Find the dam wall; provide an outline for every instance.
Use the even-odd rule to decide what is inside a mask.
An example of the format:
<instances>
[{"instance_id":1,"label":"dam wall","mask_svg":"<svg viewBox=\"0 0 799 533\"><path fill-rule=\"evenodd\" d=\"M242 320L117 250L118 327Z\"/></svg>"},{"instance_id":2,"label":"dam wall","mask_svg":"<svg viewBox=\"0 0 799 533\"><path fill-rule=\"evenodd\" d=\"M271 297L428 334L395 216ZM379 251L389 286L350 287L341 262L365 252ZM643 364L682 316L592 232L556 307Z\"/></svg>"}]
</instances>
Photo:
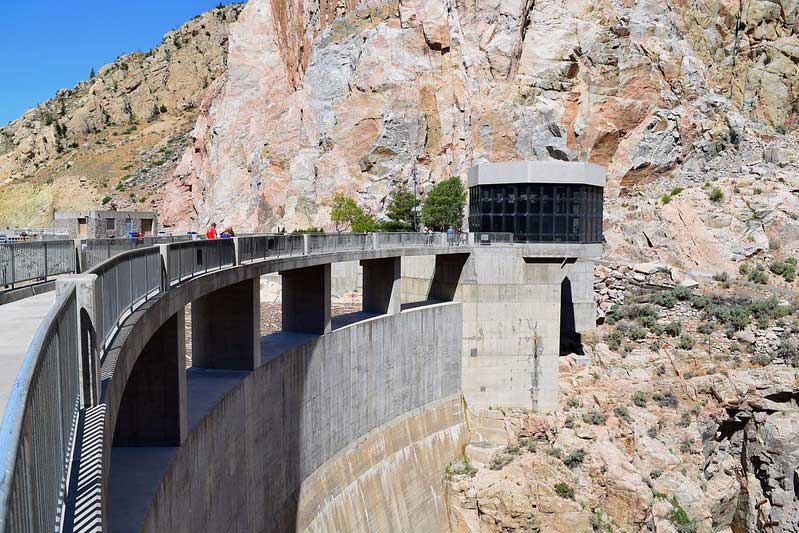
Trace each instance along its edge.
<instances>
[{"instance_id":1,"label":"dam wall","mask_svg":"<svg viewBox=\"0 0 799 533\"><path fill-rule=\"evenodd\" d=\"M144 520L143 532L186 531L407 530L411 525L425 524L425 530L440 530L446 519L441 481L447 461L459 455L468 437L461 400L462 309L459 303L441 303L365 320L309 340L270 358L235 387L197 424L176 453L157 489ZM404 472L405 478L390 478Z\"/></svg>"}]
</instances>

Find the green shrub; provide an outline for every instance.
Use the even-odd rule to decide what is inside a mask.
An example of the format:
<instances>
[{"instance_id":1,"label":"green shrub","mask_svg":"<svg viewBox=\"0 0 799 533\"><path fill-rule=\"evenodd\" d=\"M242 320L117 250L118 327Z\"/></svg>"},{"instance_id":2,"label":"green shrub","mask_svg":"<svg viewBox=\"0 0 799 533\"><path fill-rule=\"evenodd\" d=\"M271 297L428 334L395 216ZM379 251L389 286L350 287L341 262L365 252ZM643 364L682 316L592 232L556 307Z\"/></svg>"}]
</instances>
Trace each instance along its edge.
<instances>
[{"instance_id":1,"label":"green shrub","mask_svg":"<svg viewBox=\"0 0 799 533\"><path fill-rule=\"evenodd\" d=\"M567 416L564 422L564 427L571 429L575 428L575 421L574 416L571 415Z\"/></svg>"},{"instance_id":2,"label":"green shrub","mask_svg":"<svg viewBox=\"0 0 799 533\"><path fill-rule=\"evenodd\" d=\"M668 391L664 392L657 392L652 395L652 399L662 408L669 407L676 407L678 404L678 400L672 391Z\"/></svg>"},{"instance_id":3,"label":"green shrub","mask_svg":"<svg viewBox=\"0 0 799 533\"><path fill-rule=\"evenodd\" d=\"M497 452L492 458L488 465L489 470L500 470L512 462L513 457L509 454L502 452Z\"/></svg>"},{"instance_id":4,"label":"green shrub","mask_svg":"<svg viewBox=\"0 0 799 533\"><path fill-rule=\"evenodd\" d=\"M689 412L684 412L681 416L680 420L677 424L678 426L686 428L687 427L691 424L691 416Z\"/></svg>"},{"instance_id":5,"label":"green shrub","mask_svg":"<svg viewBox=\"0 0 799 533\"><path fill-rule=\"evenodd\" d=\"M714 328L712 324L708 322L704 322L697 327L697 332L701 334L707 335L713 332Z\"/></svg>"},{"instance_id":6,"label":"green shrub","mask_svg":"<svg viewBox=\"0 0 799 533\"><path fill-rule=\"evenodd\" d=\"M755 187L753 191L754 194L757 195L761 194L763 193L763 189L759 187Z\"/></svg>"},{"instance_id":7,"label":"green shrub","mask_svg":"<svg viewBox=\"0 0 799 533\"><path fill-rule=\"evenodd\" d=\"M799 366L799 348L795 343L783 338L778 347L771 356L778 358L782 358L787 363L795 367Z\"/></svg>"},{"instance_id":8,"label":"green shrub","mask_svg":"<svg viewBox=\"0 0 799 533\"><path fill-rule=\"evenodd\" d=\"M680 335L682 331L682 324L678 321L672 321L664 325L664 332L668 335L672 337L676 337Z\"/></svg>"},{"instance_id":9,"label":"green shrub","mask_svg":"<svg viewBox=\"0 0 799 533\"><path fill-rule=\"evenodd\" d=\"M759 264L756 268L750 271L747 278L750 282L758 284L768 284L768 275L763 266Z\"/></svg>"},{"instance_id":10,"label":"green shrub","mask_svg":"<svg viewBox=\"0 0 799 533\"><path fill-rule=\"evenodd\" d=\"M585 423L593 425L601 425L605 423L608 417L608 415L603 414L594 409L588 411L582 415L582 419Z\"/></svg>"},{"instance_id":11,"label":"green shrub","mask_svg":"<svg viewBox=\"0 0 799 533\"><path fill-rule=\"evenodd\" d=\"M666 205L667 204L672 200L672 197L670 195L666 194L662 196L661 200L662 204Z\"/></svg>"},{"instance_id":12,"label":"green shrub","mask_svg":"<svg viewBox=\"0 0 799 533\"><path fill-rule=\"evenodd\" d=\"M657 310L651 305L647 304L625 305L617 305L612 306L606 315L606 321L611 324L614 324L622 320L640 320L648 317L657 318Z\"/></svg>"},{"instance_id":13,"label":"green shrub","mask_svg":"<svg viewBox=\"0 0 799 533\"><path fill-rule=\"evenodd\" d=\"M783 277L786 282L792 282L796 280L796 258L787 258L789 259L775 261L770 264L769 269L775 274Z\"/></svg>"},{"instance_id":14,"label":"green shrub","mask_svg":"<svg viewBox=\"0 0 799 533\"><path fill-rule=\"evenodd\" d=\"M711 299L707 297L703 296L697 296L692 299L691 304L693 308L698 309L704 309L712 303Z\"/></svg>"},{"instance_id":15,"label":"green shrub","mask_svg":"<svg viewBox=\"0 0 799 533\"><path fill-rule=\"evenodd\" d=\"M681 193L684 189L681 187L674 187L670 193L671 196L675 196Z\"/></svg>"},{"instance_id":16,"label":"green shrub","mask_svg":"<svg viewBox=\"0 0 799 533\"><path fill-rule=\"evenodd\" d=\"M695 343L693 337L687 334L682 334L679 339L677 346L680 349L689 350L693 348Z\"/></svg>"},{"instance_id":17,"label":"green shrub","mask_svg":"<svg viewBox=\"0 0 799 533\"><path fill-rule=\"evenodd\" d=\"M562 460L565 465L570 468L574 468L579 465L582 464L586 456L586 453L584 449L580 448L571 452L567 457Z\"/></svg>"},{"instance_id":18,"label":"green shrub","mask_svg":"<svg viewBox=\"0 0 799 533\"><path fill-rule=\"evenodd\" d=\"M658 436L659 430L658 426L653 426L647 429L647 434L650 438L654 439Z\"/></svg>"},{"instance_id":19,"label":"green shrub","mask_svg":"<svg viewBox=\"0 0 799 533\"><path fill-rule=\"evenodd\" d=\"M680 445L680 451L683 453L687 454L691 452L693 447L693 442L692 440L687 438L682 441Z\"/></svg>"},{"instance_id":20,"label":"green shrub","mask_svg":"<svg viewBox=\"0 0 799 533\"><path fill-rule=\"evenodd\" d=\"M618 406L614 408L614 413L618 418L630 423L632 422L632 417L630 416L628 408L625 406Z\"/></svg>"},{"instance_id":21,"label":"green shrub","mask_svg":"<svg viewBox=\"0 0 799 533\"><path fill-rule=\"evenodd\" d=\"M662 475L662 471L659 469L654 469L649 474L651 479L657 479Z\"/></svg>"},{"instance_id":22,"label":"green shrub","mask_svg":"<svg viewBox=\"0 0 799 533\"><path fill-rule=\"evenodd\" d=\"M561 459L562 455L562 450L557 447L553 446L546 449L547 456L548 455L549 455L558 459Z\"/></svg>"},{"instance_id":23,"label":"green shrub","mask_svg":"<svg viewBox=\"0 0 799 533\"><path fill-rule=\"evenodd\" d=\"M113 199L109 196L105 196L102 200L102 205L106 205Z\"/></svg>"},{"instance_id":24,"label":"green shrub","mask_svg":"<svg viewBox=\"0 0 799 533\"><path fill-rule=\"evenodd\" d=\"M717 187L713 187L711 191L709 196L710 200L714 202L718 202L722 201L724 197L724 193L721 189Z\"/></svg>"},{"instance_id":25,"label":"green shrub","mask_svg":"<svg viewBox=\"0 0 799 533\"><path fill-rule=\"evenodd\" d=\"M653 296L653 303L660 306L668 309L672 309L676 306L677 298L673 291L663 291Z\"/></svg>"},{"instance_id":26,"label":"green shrub","mask_svg":"<svg viewBox=\"0 0 799 533\"><path fill-rule=\"evenodd\" d=\"M445 471L448 477L455 475L465 475L469 477L474 477L478 470L472 465L466 456L462 456L462 457L455 459L448 464Z\"/></svg>"},{"instance_id":27,"label":"green shrub","mask_svg":"<svg viewBox=\"0 0 799 533\"><path fill-rule=\"evenodd\" d=\"M672 510L669 515L669 519L675 527L679 533L694 533L697 531L698 527L697 523L689 517L677 500L675 496L671 500Z\"/></svg>"},{"instance_id":28,"label":"green shrub","mask_svg":"<svg viewBox=\"0 0 799 533\"><path fill-rule=\"evenodd\" d=\"M682 301L686 301L692 298L694 294L692 289L687 287L682 286L678 286L673 289L673 293L677 300Z\"/></svg>"},{"instance_id":29,"label":"green shrub","mask_svg":"<svg viewBox=\"0 0 799 533\"><path fill-rule=\"evenodd\" d=\"M647 395L642 391L636 391L633 395L632 400L634 404L639 407L646 407L648 400Z\"/></svg>"},{"instance_id":30,"label":"green shrub","mask_svg":"<svg viewBox=\"0 0 799 533\"><path fill-rule=\"evenodd\" d=\"M569 397L566 402L566 406L569 408L577 408L581 406L582 405L581 401L577 398L573 397Z\"/></svg>"},{"instance_id":31,"label":"green shrub","mask_svg":"<svg viewBox=\"0 0 799 533\"><path fill-rule=\"evenodd\" d=\"M560 497L564 499L574 499L574 491L567 483L560 482L554 485L555 493Z\"/></svg>"},{"instance_id":32,"label":"green shrub","mask_svg":"<svg viewBox=\"0 0 799 533\"><path fill-rule=\"evenodd\" d=\"M536 451L536 443L534 439L528 438L520 438L519 441L519 446L524 449L526 449L534 454Z\"/></svg>"}]
</instances>

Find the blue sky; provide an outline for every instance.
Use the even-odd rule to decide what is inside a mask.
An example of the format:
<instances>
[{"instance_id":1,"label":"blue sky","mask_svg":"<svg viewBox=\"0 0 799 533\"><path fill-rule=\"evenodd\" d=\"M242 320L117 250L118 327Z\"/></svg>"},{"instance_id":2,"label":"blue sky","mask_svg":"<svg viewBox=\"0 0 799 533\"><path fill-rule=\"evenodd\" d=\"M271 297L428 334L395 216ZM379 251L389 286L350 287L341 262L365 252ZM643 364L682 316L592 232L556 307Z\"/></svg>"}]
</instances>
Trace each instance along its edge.
<instances>
[{"instance_id":1,"label":"blue sky","mask_svg":"<svg viewBox=\"0 0 799 533\"><path fill-rule=\"evenodd\" d=\"M120 55L138 50L145 51L157 46L165 33L180 26L196 15L215 7L220 0L2 0L0 11L0 127L20 116L25 110L53 97L60 88L72 88L78 81L88 78L92 66L96 69L114 60ZM222 0L227 5L231 0Z\"/></svg>"}]
</instances>

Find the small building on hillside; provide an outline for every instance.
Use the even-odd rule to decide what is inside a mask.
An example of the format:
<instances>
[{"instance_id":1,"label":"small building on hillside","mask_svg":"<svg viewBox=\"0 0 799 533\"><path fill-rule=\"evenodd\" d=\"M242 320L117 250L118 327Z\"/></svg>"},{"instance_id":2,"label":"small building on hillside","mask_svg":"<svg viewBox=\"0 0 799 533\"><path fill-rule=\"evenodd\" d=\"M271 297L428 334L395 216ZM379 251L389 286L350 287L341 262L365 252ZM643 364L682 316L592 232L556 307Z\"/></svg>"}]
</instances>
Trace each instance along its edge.
<instances>
[{"instance_id":1,"label":"small building on hillside","mask_svg":"<svg viewBox=\"0 0 799 533\"><path fill-rule=\"evenodd\" d=\"M515 161L515 162L479 164L468 171L469 203L469 226L471 233L498 232L512 233L516 242L538 243L559 242L582 244L601 243L603 239L602 229L603 215L603 191L605 184L605 168L598 165L580 162L552 161Z\"/></svg>"},{"instance_id":2,"label":"small building on hillside","mask_svg":"<svg viewBox=\"0 0 799 533\"><path fill-rule=\"evenodd\" d=\"M91 239L108 238L127 238L130 232L141 233L145 236L156 236L158 230L156 213L139 211L122 211L80 210L78 211L57 211L54 215L54 227L72 238L87 238Z\"/></svg>"}]
</instances>

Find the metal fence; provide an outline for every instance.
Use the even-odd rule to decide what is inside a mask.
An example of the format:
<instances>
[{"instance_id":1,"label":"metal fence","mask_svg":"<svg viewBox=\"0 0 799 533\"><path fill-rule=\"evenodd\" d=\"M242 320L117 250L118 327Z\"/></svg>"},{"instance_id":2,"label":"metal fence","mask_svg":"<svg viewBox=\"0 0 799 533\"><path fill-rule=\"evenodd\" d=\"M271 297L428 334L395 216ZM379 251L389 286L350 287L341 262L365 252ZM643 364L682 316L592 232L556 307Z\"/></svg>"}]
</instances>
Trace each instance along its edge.
<instances>
[{"instance_id":1,"label":"metal fence","mask_svg":"<svg viewBox=\"0 0 799 533\"><path fill-rule=\"evenodd\" d=\"M304 252L304 240L303 235L295 234L284 235L282 234L269 235L247 236L238 238L238 250L240 262L250 262L265 259L271 257L302 255Z\"/></svg>"},{"instance_id":2,"label":"metal fence","mask_svg":"<svg viewBox=\"0 0 799 533\"><path fill-rule=\"evenodd\" d=\"M0 493L3 499L0 509L0 532L54 532L59 519L58 513L63 501L69 462L72 452L73 438L79 405L79 353L76 294L74 287L57 300L30 346L10 395L3 419L0 445L3 476L0 480Z\"/></svg>"},{"instance_id":3,"label":"metal fence","mask_svg":"<svg viewBox=\"0 0 799 533\"><path fill-rule=\"evenodd\" d=\"M345 233L327 234L316 233L312 234L306 234L308 238L308 247L309 253L320 253L351 250L363 250L372 248L372 238L370 234L362 233Z\"/></svg>"},{"instance_id":4,"label":"metal fence","mask_svg":"<svg viewBox=\"0 0 799 533\"><path fill-rule=\"evenodd\" d=\"M477 245L506 244L512 244L514 239L514 234L509 232L474 232L474 244Z\"/></svg>"},{"instance_id":5,"label":"metal fence","mask_svg":"<svg viewBox=\"0 0 799 533\"><path fill-rule=\"evenodd\" d=\"M116 255L135 249L161 244L190 241L192 237L188 235L176 236L145 237L129 239L89 239L81 241L81 264L84 271L90 269Z\"/></svg>"},{"instance_id":6,"label":"metal fence","mask_svg":"<svg viewBox=\"0 0 799 533\"><path fill-rule=\"evenodd\" d=\"M214 240L193 241L184 243L176 243L169 246L168 253L168 260L169 284L171 285L199 274L234 265L235 261L235 245L233 239L218 239Z\"/></svg>"},{"instance_id":7,"label":"metal fence","mask_svg":"<svg viewBox=\"0 0 799 533\"><path fill-rule=\"evenodd\" d=\"M23 242L4 244L0 244L0 287L9 286L13 289L16 284L29 281L45 280L50 276L76 272L76 256L73 240L54 240L50 241Z\"/></svg>"},{"instance_id":8,"label":"metal fence","mask_svg":"<svg viewBox=\"0 0 799 533\"><path fill-rule=\"evenodd\" d=\"M100 344L105 348L116 332L120 323L142 303L160 291L162 286L161 262L160 251L158 247L149 247L120 254L95 267L89 272L98 275L95 284L95 294L98 299L95 327Z\"/></svg>"},{"instance_id":9,"label":"metal fence","mask_svg":"<svg viewBox=\"0 0 799 533\"><path fill-rule=\"evenodd\" d=\"M442 234L438 233L429 233L394 232L390 233L381 233L375 235L376 243L376 248L392 248L408 246L432 246L440 243Z\"/></svg>"}]
</instances>

